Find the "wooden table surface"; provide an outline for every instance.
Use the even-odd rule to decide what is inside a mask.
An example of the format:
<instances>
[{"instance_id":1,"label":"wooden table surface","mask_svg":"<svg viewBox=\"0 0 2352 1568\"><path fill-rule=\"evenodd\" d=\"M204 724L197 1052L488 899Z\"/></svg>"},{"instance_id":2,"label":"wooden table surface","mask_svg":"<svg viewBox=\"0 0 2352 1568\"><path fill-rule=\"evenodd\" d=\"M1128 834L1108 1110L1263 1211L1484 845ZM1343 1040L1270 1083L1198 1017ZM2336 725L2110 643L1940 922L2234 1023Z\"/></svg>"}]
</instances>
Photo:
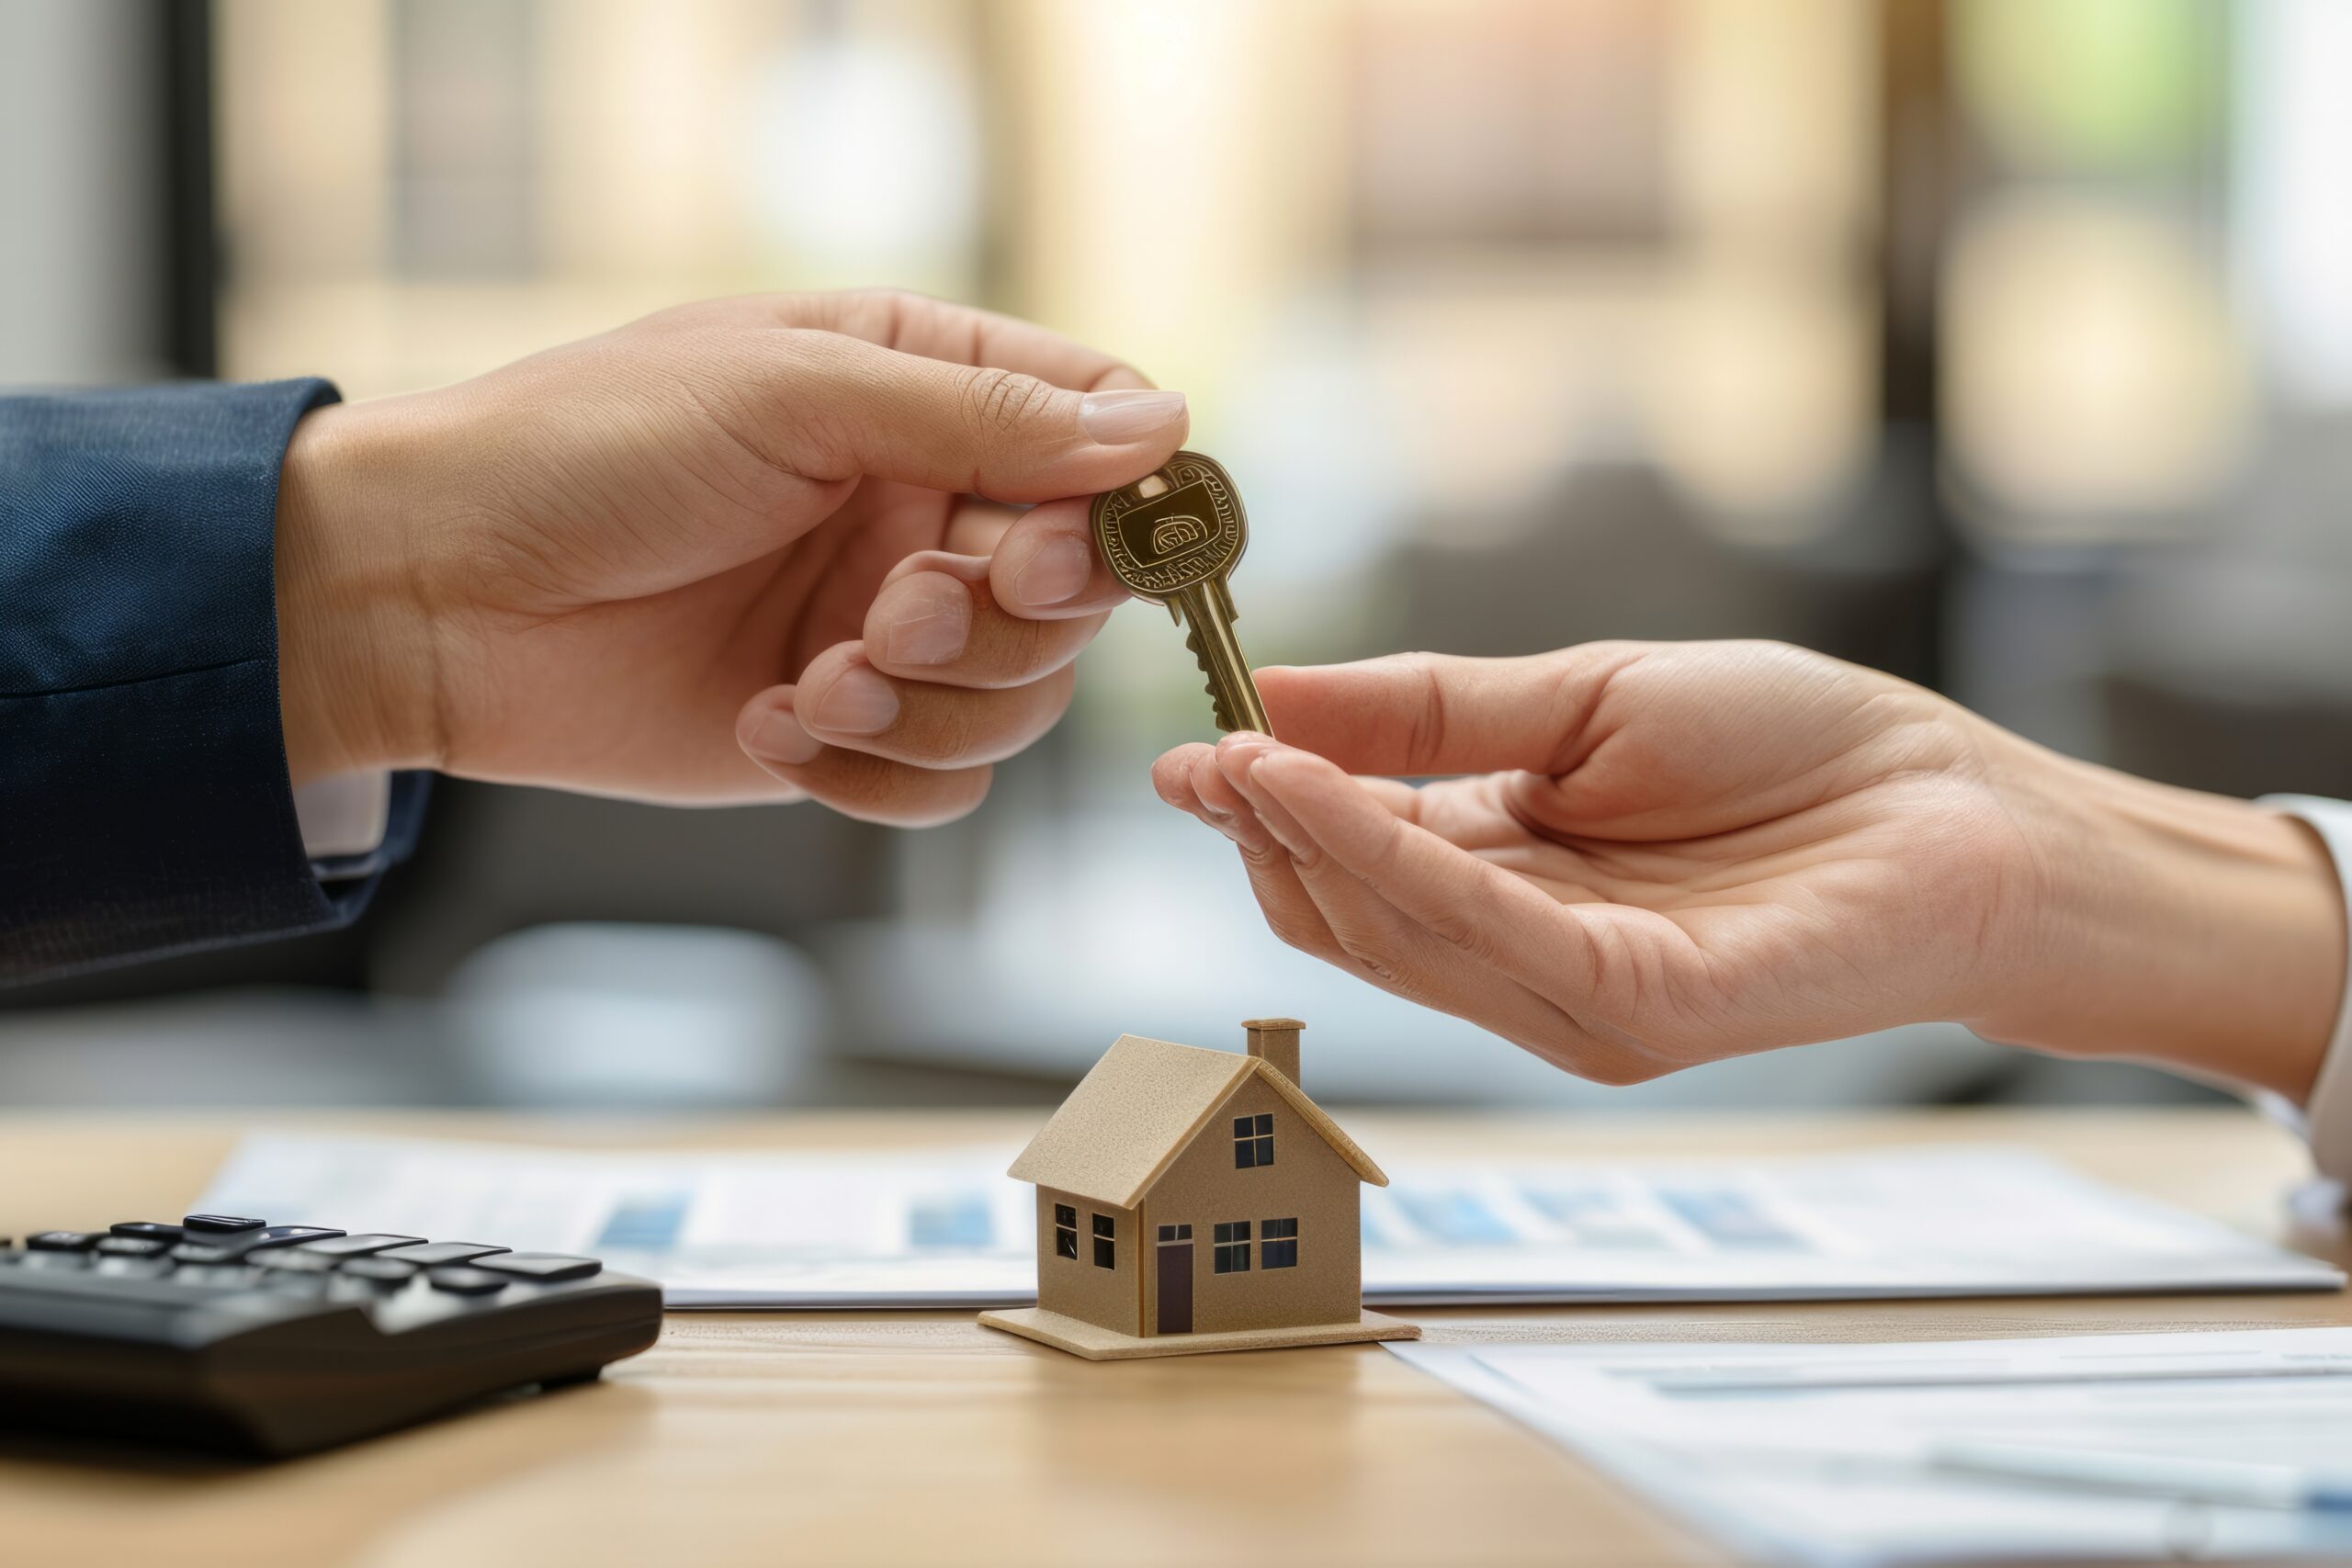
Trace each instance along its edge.
<instances>
[{"instance_id":1,"label":"wooden table surface","mask_svg":"<svg viewBox=\"0 0 2352 1568\"><path fill-rule=\"evenodd\" d=\"M290 1463L243 1466L12 1439L0 1447L0 1563L363 1564L368 1568L809 1562L1167 1563L1718 1562L1719 1553L1550 1445L1368 1346L1092 1365L976 1326L965 1314L673 1314L656 1349L612 1369L602 1384L512 1403ZM1441 1152L1728 1156L1916 1143L2008 1142L2041 1150L2099 1177L2344 1262L2343 1238L2294 1227L2282 1200L2305 1169L2300 1145L2248 1111L2199 1111L1815 1114L1809 1116L1340 1116L1377 1158ZM1020 1135L1044 1113L839 1115L685 1123L560 1122L455 1114L0 1115L0 1235L182 1213L240 1131L329 1128L636 1147L861 1148ZM1873 1339L2352 1324L2352 1298L2290 1295L1413 1311L1432 1338Z\"/></svg>"}]
</instances>

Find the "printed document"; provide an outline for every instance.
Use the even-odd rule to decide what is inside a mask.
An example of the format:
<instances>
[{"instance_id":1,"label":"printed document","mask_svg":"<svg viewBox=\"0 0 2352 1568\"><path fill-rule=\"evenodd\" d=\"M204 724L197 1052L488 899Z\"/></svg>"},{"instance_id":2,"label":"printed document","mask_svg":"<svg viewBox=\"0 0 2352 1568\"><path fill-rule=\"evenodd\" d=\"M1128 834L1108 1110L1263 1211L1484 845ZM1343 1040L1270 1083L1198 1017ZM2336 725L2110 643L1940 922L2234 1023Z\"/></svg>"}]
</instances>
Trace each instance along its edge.
<instances>
[{"instance_id":1,"label":"printed document","mask_svg":"<svg viewBox=\"0 0 2352 1568\"><path fill-rule=\"evenodd\" d=\"M2033 1155L1996 1147L1933 1146L1767 1160L1669 1164L1430 1160L1389 1165L1390 1187L1363 1189L1361 1230L1365 1297L1385 1304L1726 1301L2342 1288L2336 1269L2210 1221L2119 1191ZM1035 1191L1004 1176L1018 1146L967 1146L908 1153L671 1154L271 1133L243 1141L200 1201L208 1211L593 1255L662 1283L672 1307L973 1307L1034 1302Z\"/></svg>"},{"instance_id":2,"label":"printed document","mask_svg":"<svg viewBox=\"0 0 2352 1568\"><path fill-rule=\"evenodd\" d=\"M2009 1479L1950 1466L1947 1456L1991 1442L2133 1458L2342 1468L2352 1452L2352 1328L2331 1328L1880 1344L1390 1345L1392 1352L1545 1434L1745 1557L1777 1563L1855 1565L2025 1559L2229 1559L2352 1556L2352 1513L2229 1505L2044 1479Z\"/></svg>"}]
</instances>

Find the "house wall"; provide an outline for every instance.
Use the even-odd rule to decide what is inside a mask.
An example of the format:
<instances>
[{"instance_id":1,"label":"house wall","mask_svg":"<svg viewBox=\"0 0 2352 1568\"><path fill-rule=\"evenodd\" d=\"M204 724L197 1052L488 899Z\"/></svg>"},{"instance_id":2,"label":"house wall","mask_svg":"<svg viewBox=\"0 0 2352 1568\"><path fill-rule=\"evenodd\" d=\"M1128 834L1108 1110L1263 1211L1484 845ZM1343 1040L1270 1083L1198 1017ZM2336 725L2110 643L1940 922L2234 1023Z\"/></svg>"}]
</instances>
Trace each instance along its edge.
<instances>
[{"instance_id":1,"label":"house wall","mask_svg":"<svg viewBox=\"0 0 2352 1568\"><path fill-rule=\"evenodd\" d=\"M1129 1336L1141 1333L1139 1313L1138 1221L1135 1211L1118 1209L1053 1189L1039 1187L1036 1210L1039 1305ZM1058 1203L1070 1205L1078 1212L1079 1256L1075 1260L1056 1255L1053 1208ZM1096 1215L1109 1215L1114 1223L1114 1269L1104 1269L1094 1262L1092 1226Z\"/></svg>"},{"instance_id":2,"label":"house wall","mask_svg":"<svg viewBox=\"0 0 2352 1568\"><path fill-rule=\"evenodd\" d=\"M1156 1239L1159 1224L1190 1224L1193 1229L1193 1333L1356 1321L1361 1309L1360 1183L1356 1174L1281 1096L1252 1073L1216 1112L1142 1201L1140 1221L1140 1284L1144 1333L1157 1333ZM1235 1167L1232 1118L1263 1112L1274 1115L1275 1164L1245 1170ZM1215 1273L1215 1224L1238 1219L1251 1223L1250 1268L1247 1273ZM1271 1271L1262 1269L1261 1235L1265 1219L1298 1219L1298 1265Z\"/></svg>"}]
</instances>

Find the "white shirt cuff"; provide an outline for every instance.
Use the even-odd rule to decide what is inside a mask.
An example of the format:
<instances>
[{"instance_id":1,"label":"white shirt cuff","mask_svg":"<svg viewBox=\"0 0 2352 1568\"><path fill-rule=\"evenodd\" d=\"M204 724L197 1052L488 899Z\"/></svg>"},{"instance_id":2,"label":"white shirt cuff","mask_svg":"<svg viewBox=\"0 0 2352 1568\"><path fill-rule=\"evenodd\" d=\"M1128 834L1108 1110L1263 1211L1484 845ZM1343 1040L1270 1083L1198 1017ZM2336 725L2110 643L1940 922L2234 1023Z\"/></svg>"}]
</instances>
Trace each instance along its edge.
<instances>
[{"instance_id":1,"label":"white shirt cuff","mask_svg":"<svg viewBox=\"0 0 2352 1568\"><path fill-rule=\"evenodd\" d=\"M2267 1109L2306 1137L2320 1174L2338 1182L2352 1180L2352 978L2348 978L2311 1098L2300 1108L2273 1095L2263 1097ZM2352 909L2352 803L2302 795L2269 795L2256 803L2301 819L2318 834L2331 855L2338 878L2346 889L2347 909Z\"/></svg>"},{"instance_id":2,"label":"white shirt cuff","mask_svg":"<svg viewBox=\"0 0 2352 1568\"><path fill-rule=\"evenodd\" d=\"M388 830L392 780L388 771L330 776L303 784L293 791L295 809L306 853L314 865L336 860L372 855L382 844Z\"/></svg>"}]
</instances>

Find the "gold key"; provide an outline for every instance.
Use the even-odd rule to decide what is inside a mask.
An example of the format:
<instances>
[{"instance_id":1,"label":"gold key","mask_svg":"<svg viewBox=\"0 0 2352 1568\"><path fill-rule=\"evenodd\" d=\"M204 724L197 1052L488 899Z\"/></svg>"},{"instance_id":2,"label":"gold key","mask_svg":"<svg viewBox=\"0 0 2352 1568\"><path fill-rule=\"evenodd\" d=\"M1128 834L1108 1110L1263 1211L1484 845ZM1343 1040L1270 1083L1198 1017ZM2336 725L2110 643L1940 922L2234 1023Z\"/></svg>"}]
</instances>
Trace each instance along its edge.
<instances>
[{"instance_id":1,"label":"gold key","mask_svg":"<svg viewBox=\"0 0 2352 1568\"><path fill-rule=\"evenodd\" d=\"M1233 626L1236 615L1227 580L1247 547L1247 524L1238 491L1221 465L1201 454L1179 451L1164 467L1133 484L1094 497L1091 515L1096 544L1122 583L1140 599L1167 605L1179 623L1189 626L1187 642L1204 674L1220 729L1272 731Z\"/></svg>"}]
</instances>

